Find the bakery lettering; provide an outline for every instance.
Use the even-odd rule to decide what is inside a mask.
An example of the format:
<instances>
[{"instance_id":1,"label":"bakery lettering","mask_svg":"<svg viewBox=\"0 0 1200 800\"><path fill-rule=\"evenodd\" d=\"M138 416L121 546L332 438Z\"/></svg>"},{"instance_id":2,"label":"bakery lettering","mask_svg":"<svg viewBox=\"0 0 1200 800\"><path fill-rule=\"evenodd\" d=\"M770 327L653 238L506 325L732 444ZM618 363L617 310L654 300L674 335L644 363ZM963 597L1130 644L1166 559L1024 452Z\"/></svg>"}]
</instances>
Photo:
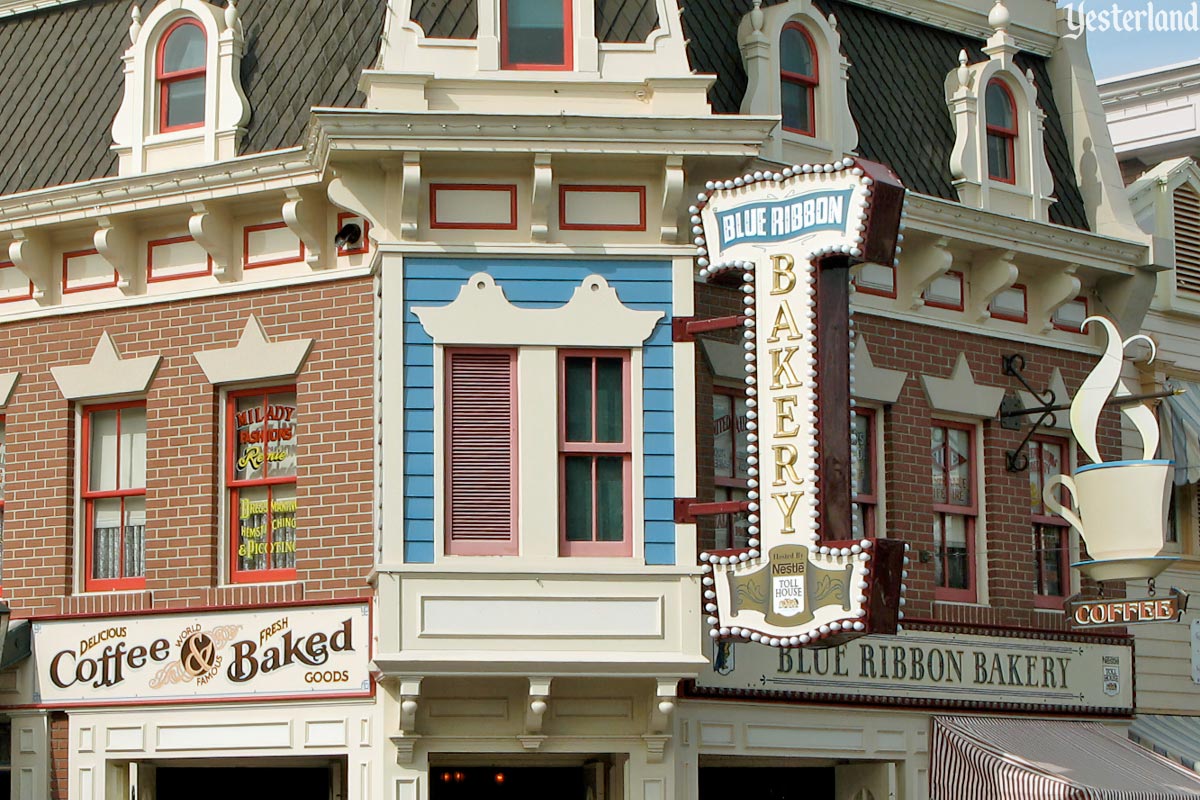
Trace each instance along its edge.
<instances>
[{"instance_id":1,"label":"bakery lettering","mask_svg":"<svg viewBox=\"0 0 1200 800\"><path fill-rule=\"evenodd\" d=\"M233 654L226 675L234 683L243 683L252 679L260 673L266 674L297 663L309 666L319 666L325 664L333 652L353 652L352 620L347 618L338 630L328 635L322 631L306 636L297 636L289 629L284 632L278 645L260 649L260 645L252 640L243 640L232 643Z\"/></svg>"}]
</instances>

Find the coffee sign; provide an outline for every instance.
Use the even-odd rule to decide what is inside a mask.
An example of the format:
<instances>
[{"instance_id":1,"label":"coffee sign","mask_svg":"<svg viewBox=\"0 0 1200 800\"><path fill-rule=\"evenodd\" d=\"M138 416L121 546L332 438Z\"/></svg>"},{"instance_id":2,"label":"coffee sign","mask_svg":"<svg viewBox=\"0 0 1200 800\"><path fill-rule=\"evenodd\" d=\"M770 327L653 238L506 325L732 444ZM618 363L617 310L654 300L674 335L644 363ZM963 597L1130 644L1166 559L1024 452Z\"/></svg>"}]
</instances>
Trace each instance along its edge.
<instances>
[{"instance_id":1,"label":"coffee sign","mask_svg":"<svg viewBox=\"0 0 1200 800\"><path fill-rule=\"evenodd\" d=\"M1133 653L1131 644L1092 643L907 629L894 636L865 636L832 648L775 651L734 642L713 642L713 665L698 676L695 691L697 695L775 698L985 709L1015 705L1050 710L1127 712L1133 708Z\"/></svg>"},{"instance_id":2,"label":"coffee sign","mask_svg":"<svg viewBox=\"0 0 1200 800\"><path fill-rule=\"evenodd\" d=\"M34 622L32 630L37 679L34 702L62 705L103 705L119 702L180 702L248 697L363 696L371 694L369 608L365 603L277 608L268 610L145 615L137 617L107 617L102 620Z\"/></svg>"},{"instance_id":3,"label":"coffee sign","mask_svg":"<svg viewBox=\"0 0 1200 800\"><path fill-rule=\"evenodd\" d=\"M1071 625L1076 628L1103 627L1117 627L1135 624L1178 621L1187 607L1188 595L1173 587L1168 596L1133 599L1102 599L1068 602L1066 614Z\"/></svg>"}]
</instances>

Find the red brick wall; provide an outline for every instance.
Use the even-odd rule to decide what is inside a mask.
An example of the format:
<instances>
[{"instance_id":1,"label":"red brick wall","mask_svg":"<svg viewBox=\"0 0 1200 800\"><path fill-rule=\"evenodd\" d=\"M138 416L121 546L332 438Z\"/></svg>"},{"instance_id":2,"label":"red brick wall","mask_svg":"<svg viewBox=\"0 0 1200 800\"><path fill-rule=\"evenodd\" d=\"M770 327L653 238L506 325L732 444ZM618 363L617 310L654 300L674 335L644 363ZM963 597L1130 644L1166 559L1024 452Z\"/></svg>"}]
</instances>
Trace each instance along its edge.
<instances>
[{"instance_id":1,"label":"red brick wall","mask_svg":"<svg viewBox=\"0 0 1200 800\"><path fill-rule=\"evenodd\" d=\"M19 371L22 375L6 410L7 477L5 495L3 590L17 617L64 613L111 613L147 609L358 597L370 593L365 580L372 564L373 396L373 304L370 278L310 285L0 325L0 372ZM218 551L228 539L227 526L218 520L218 438L221 407L219 389L208 382L193 355L198 351L235 346L251 313L257 315L272 340L314 338L313 347L298 380L297 582L265 586L221 586L228 576L218 575ZM111 334L123 358L159 355L162 360L148 393L146 592L76 595L74 575L84 562L76 549L74 408L61 394L49 368L87 362L102 331Z\"/></svg>"},{"instance_id":2,"label":"red brick wall","mask_svg":"<svg viewBox=\"0 0 1200 800\"><path fill-rule=\"evenodd\" d=\"M884 487L887 529L877 533L909 542L915 551L933 549L930 473L929 427L936 415L926 400L919 377L949 378L960 352L966 355L976 383L1015 391L1020 385L1001 373L1002 355L1024 353L1027 378L1036 389L1047 386L1054 368L1060 369L1069 392L1074 392L1096 362L1097 356L867 315L856 308L855 329L864 335L875 367L905 371L909 375L897 402L883 411ZM1061 614L1034 610L1035 572L1032 550L1028 472L1011 473L1005 469L1005 452L1015 448L1025 432L1003 429L995 419L984 421L982 431L984 470L982 495L986 537L988 605L961 605L934 602L934 564L912 556L909 570L906 618L1055 629L1066 627ZM702 355L698 357L697 415L699 499L712 499L712 377ZM741 306L740 291L697 285L697 315L702 318L737 313ZM1120 420L1117 411L1109 410L1101 418L1099 443L1106 460L1120 457ZM713 547L711 529L701 525L700 547Z\"/></svg>"},{"instance_id":3,"label":"red brick wall","mask_svg":"<svg viewBox=\"0 0 1200 800\"><path fill-rule=\"evenodd\" d=\"M51 800L67 800L69 781L69 720L66 712L55 711L49 713L49 729L51 760L51 767L49 773L49 790Z\"/></svg>"}]
</instances>

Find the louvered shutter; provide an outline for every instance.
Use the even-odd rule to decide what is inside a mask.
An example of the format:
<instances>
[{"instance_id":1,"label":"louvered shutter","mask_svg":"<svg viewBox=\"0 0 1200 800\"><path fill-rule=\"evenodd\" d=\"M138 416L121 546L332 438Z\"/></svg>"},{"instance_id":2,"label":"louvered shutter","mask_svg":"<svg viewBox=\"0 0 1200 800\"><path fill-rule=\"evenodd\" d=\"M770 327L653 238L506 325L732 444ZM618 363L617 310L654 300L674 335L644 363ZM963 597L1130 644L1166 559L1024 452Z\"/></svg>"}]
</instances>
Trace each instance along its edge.
<instances>
[{"instance_id":1,"label":"louvered shutter","mask_svg":"<svg viewBox=\"0 0 1200 800\"><path fill-rule=\"evenodd\" d=\"M516 433L515 350L449 350L446 357L447 389L446 421L448 450L446 461L446 553L456 555L502 555L519 553L516 532Z\"/></svg>"},{"instance_id":2,"label":"louvered shutter","mask_svg":"<svg viewBox=\"0 0 1200 800\"><path fill-rule=\"evenodd\" d=\"M1176 258L1176 284L1177 290L1200 295L1200 195L1190 185L1184 185L1174 191L1174 218Z\"/></svg>"}]
</instances>

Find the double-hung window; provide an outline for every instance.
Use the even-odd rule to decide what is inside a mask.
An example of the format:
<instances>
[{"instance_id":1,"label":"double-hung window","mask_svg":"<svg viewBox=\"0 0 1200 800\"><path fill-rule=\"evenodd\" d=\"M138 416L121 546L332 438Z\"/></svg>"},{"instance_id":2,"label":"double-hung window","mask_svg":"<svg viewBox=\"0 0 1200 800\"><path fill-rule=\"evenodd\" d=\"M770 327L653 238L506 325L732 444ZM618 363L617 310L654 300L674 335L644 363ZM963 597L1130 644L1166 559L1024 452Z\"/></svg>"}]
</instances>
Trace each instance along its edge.
<instances>
[{"instance_id":1,"label":"double-hung window","mask_svg":"<svg viewBox=\"0 0 1200 800\"><path fill-rule=\"evenodd\" d=\"M713 454L715 502L748 501L749 462L748 408L744 392L715 386L713 397L714 450ZM715 517L716 533L715 547L719 549L747 547L749 516L745 513L722 514Z\"/></svg>"},{"instance_id":2,"label":"double-hung window","mask_svg":"<svg viewBox=\"0 0 1200 800\"><path fill-rule=\"evenodd\" d=\"M985 92L986 138L987 144L988 176L993 180L1011 184L1016 182L1016 142L1018 135L1017 113L1015 100L1009 87L1000 79L994 79L989 82Z\"/></svg>"},{"instance_id":3,"label":"double-hung window","mask_svg":"<svg viewBox=\"0 0 1200 800\"><path fill-rule=\"evenodd\" d=\"M146 478L146 446L147 423L145 402L133 402L85 407L82 417L83 467L81 477L86 556L85 591L95 591L137 589L145 586Z\"/></svg>"},{"instance_id":4,"label":"double-hung window","mask_svg":"<svg viewBox=\"0 0 1200 800\"><path fill-rule=\"evenodd\" d=\"M230 526L230 579L235 583L294 580L296 576L297 529L297 449L298 437L296 387L231 391L226 400L226 469Z\"/></svg>"},{"instance_id":5,"label":"double-hung window","mask_svg":"<svg viewBox=\"0 0 1200 800\"><path fill-rule=\"evenodd\" d=\"M939 421L931 427L931 475L935 579L935 599L970 602L976 601L975 562L975 529L978 506L977 476L974 462L976 429L971 425Z\"/></svg>"},{"instance_id":6,"label":"double-hung window","mask_svg":"<svg viewBox=\"0 0 1200 800\"><path fill-rule=\"evenodd\" d=\"M1050 477L1066 472L1068 449L1066 440L1047 437L1035 437L1029 444L1029 462L1028 471L1030 483L1033 548L1035 563L1035 603L1036 607L1056 609L1061 608L1065 597L1069 594L1069 526L1063 518L1051 512L1045 503L1043 491ZM1061 487L1060 503L1068 499Z\"/></svg>"},{"instance_id":7,"label":"double-hung window","mask_svg":"<svg viewBox=\"0 0 1200 800\"><path fill-rule=\"evenodd\" d=\"M785 130L809 136L816 136L816 92L819 81L817 51L811 36L803 26L795 22L784 25L780 41L780 80L782 124Z\"/></svg>"},{"instance_id":8,"label":"double-hung window","mask_svg":"<svg viewBox=\"0 0 1200 800\"><path fill-rule=\"evenodd\" d=\"M506 69L572 69L571 0L501 0L501 29L502 66Z\"/></svg>"},{"instance_id":9,"label":"double-hung window","mask_svg":"<svg viewBox=\"0 0 1200 800\"><path fill-rule=\"evenodd\" d=\"M158 130L164 132L193 128L203 125L205 116L206 56L206 37L199 20L187 18L175 23L166 31L159 44L156 61L156 80L158 87L159 119Z\"/></svg>"},{"instance_id":10,"label":"double-hung window","mask_svg":"<svg viewBox=\"0 0 1200 800\"><path fill-rule=\"evenodd\" d=\"M853 511L853 528L855 536L865 536L870 537L875 535L878 503L878 492L876 484L876 437L874 427L876 410L857 406L852 415L851 443L853 491L852 495Z\"/></svg>"},{"instance_id":11,"label":"double-hung window","mask_svg":"<svg viewBox=\"0 0 1200 800\"><path fill-rule=\"evenodd\" d=\"M565 351L559 351L559 411L560 551L563 555L628 556L632 551L632 453L630 407L630 355L628 351Z\"/></svg>"}]
</instances>

